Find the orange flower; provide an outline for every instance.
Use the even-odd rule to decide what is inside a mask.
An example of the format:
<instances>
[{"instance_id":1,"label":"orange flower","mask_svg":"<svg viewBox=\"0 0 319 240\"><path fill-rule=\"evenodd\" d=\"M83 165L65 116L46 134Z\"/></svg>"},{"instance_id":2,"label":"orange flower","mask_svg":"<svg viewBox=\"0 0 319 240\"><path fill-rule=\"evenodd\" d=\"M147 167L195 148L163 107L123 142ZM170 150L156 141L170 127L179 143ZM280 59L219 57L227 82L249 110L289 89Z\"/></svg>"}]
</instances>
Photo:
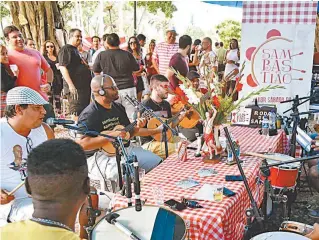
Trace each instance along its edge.
<instances>
[{"instance_id":1,"label":"orange flower","mask_svg":"<svg viewBox=\"0 0 319 240\"><path fill-rule=\"evenodd\" d=\"M220 102L217 96L216 95L212 98L212 102L218 109L220 106Z\"/></svg>"},{"instance_id":2,"label":"orange flower","mask_svg":"<svg viewBox=\"0 0 319 240\"><path fill-rule=\"evenodd\" d=\"M236 86L236 91L238 92L242 90L243 86L243 84L238 82Z\"/></svg>"},{"instance_id":3,"label":"orange flower","mask_svg":"<svg viewBox=\"0 0 319 240\"><path fill-rule=\"evenodd\" d=\"M184 104L188 104L188 100L189 100L185 93L180 89L182 88L176 87L175 91L174 91L176 95L175 97Z\"/></svg>"}]
</instances>

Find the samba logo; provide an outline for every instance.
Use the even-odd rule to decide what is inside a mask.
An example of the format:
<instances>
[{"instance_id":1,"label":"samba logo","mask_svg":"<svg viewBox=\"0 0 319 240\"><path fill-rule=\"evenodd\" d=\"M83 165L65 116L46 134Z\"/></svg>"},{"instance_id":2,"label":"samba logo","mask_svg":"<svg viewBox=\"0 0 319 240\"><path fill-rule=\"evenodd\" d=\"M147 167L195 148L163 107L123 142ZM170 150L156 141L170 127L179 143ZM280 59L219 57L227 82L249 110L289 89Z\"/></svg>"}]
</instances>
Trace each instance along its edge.
<instances>
[{"instance_id":1,"label":"samba logo","mask_svg":"<svg viewBox=\"0 0 319 240\"><path fill-rule=\"evenodd\" d=\"M294 80L300 81L304 80L302 75L307 72L304 70L295 69L293 66L293 57L303 55L303 52L293 53L293 49L295 48L294 44L292 40L281 36L281 32L276 29L272 29L267 33L267 37L266 41L262 43L259 47L251 47L247 49L245 54L247 59L251 62L251 73L247 77L247 84L251 87L257 87L263 84L267 84L284 85L290 84ZM294 74L298 75L295 77L292 75Z\"/></svg>"}]
</instances>

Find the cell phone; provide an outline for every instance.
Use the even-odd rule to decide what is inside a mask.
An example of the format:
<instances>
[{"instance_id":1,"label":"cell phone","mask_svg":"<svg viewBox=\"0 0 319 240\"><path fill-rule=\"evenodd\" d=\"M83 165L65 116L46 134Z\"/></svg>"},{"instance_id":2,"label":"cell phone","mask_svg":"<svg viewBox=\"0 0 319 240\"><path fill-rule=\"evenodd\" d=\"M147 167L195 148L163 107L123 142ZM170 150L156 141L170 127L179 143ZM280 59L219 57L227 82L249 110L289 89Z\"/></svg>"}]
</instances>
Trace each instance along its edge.
<instances>
[{"instance_id":1,"label":"cell phone","mask_svg":"<svg viewBox=\"0 0 319 240\"><path fill-rule=\"evenodd\" d=\"M228 197L234 196L236 193L229 189L225 187L224 187L223 191L223 195L227 196Z\"/></svg>"},{"instance_id":2,"label":"cell phone","mask_svg":"<svg viewBox=\"0 0 319 240\"><path fill-rule=\"evenodd\" d=\"M238 175L226 175L225 178L226 181L243 181L243 180L242 176Z\"/></svg>"},{"instance_id":3,"label":"cell phone","mask_svg":"<svg viewBox=\"0 0 319 240\"><path fill-rule=\"evenodd\" d=\"M185 209L187 207L184 204L177 201L173 199L171 199L169 200L164 202L164 204L168 206L173 210L181 211Z\"/></svg>"}]
</instances>

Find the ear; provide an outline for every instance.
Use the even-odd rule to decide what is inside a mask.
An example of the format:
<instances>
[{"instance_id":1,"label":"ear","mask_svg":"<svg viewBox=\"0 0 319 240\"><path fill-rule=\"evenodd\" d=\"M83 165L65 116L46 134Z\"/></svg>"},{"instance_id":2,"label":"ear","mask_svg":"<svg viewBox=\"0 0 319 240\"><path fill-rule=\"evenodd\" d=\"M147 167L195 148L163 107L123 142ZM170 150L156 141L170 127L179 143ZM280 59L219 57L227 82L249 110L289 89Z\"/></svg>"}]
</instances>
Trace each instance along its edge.
<instances>
[{"instance_id":1,"label":"ear","mask_svg":"<svg viewBox=\"0 0 319 240\"><path fill-rule=\"evenodd\" d=\"M88 195L90 192L90 178L88 177L84 180L83 185L83 192L86 194L84 195Z\"/></svg>"},{"instance_id":2,"label":"ear","mask_svg":"<svg viewBox=\"0 0 319 240\"><path fill-rule=\"evenodd\" d=\"M22 110L23 110L20 105L15 105L15 110L17 114L21 115L22 114Z\"/></svg>"},{"instance_id":3,"label":"ear","mask_svg":"<svg viewBox=\"0 0 319 240\"><path fill-rule=\"evenodd\" d=\"M26 190L29 195L32 195L31 189L29 184L28 181L28 177L26 177L25 182L25 186Z\"/></svg>"}]
</instances>

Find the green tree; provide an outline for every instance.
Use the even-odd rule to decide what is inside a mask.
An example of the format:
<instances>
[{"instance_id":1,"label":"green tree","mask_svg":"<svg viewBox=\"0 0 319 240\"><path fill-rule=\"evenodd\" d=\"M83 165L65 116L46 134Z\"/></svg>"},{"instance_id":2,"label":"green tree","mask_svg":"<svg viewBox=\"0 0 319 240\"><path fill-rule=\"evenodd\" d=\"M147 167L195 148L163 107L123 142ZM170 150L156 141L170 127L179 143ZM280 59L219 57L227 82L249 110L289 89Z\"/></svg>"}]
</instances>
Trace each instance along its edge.
<instances>
[{"instance_id":1,"label":"green tree","mask_svg":"<svg viewBox=\"0 0 319 240\"><path fill-rule=\"evenodd\" d=\"M162 11L165 15L165 17L170 19L173 17L173 13L178 10L177 9L176 6L170 1L138 1L137 4L138 7L145 7L147 11L156 15L158 10ZM130 6L131 4L133 7L134 2L130 2Z\"/></svg>"},{"instance_id":2,"label":"green tree","mask_svg":"<svg viewBox=\"0 0 319 240\"><path fill-rule=\"evenodd\" d=\"M234 38L236 38L240 43L241 37L241 23L237 21L231 20L226 20L216 26L216 28L220 37L221 40L224 44L225 48L228 48L231 39Z\"/></svg>"},{"instance_id":3,"label":"green tree","mask_svg":"<svg viewBox=\"0 0 319 240\"><path fill-rule=\"evenodd\" d=\"M200 28L196 26L192 25L191 25L186 29L185 34L186 34L190 36L191 36L193 41L196 39L201 39L205 37L206 35L204 31Z\"/></svg>"}]
</instances>

